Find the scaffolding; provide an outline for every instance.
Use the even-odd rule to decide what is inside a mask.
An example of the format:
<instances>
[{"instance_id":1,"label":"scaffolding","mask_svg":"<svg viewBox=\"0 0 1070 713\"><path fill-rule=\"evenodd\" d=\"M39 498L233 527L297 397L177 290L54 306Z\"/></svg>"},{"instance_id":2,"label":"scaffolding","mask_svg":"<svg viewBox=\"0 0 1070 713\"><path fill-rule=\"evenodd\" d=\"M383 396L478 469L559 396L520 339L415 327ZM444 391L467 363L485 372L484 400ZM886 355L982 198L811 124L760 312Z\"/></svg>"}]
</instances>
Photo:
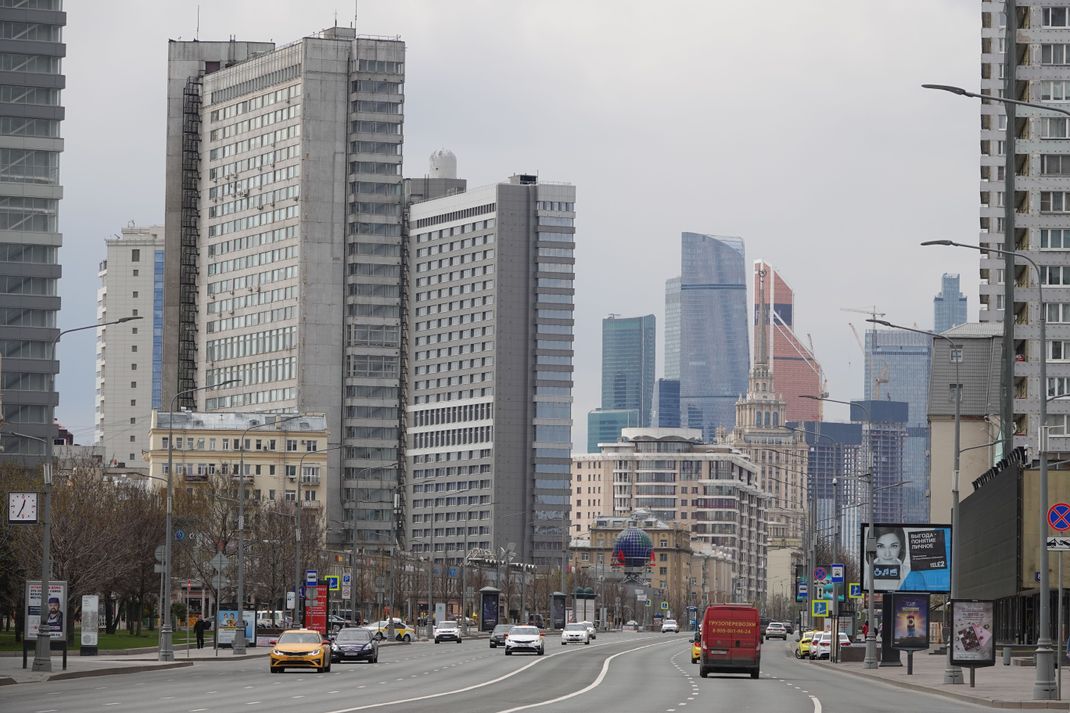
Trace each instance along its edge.
<instances>
[{"instance_id":1,"label":"scaffolding","mask_svg":"<svg viewBox=\"0 0 1070 713\"><path fill-rule=\"evenodd\" d=\"M198 75L188 79L183 91L180 245L178 362L178 392L189 392L196 388L197 352L197 308L200 207L200 172L202 77ZM195 408L194 393L188 393L178 400L181 407Z\"/></svg>"}]
</instances>

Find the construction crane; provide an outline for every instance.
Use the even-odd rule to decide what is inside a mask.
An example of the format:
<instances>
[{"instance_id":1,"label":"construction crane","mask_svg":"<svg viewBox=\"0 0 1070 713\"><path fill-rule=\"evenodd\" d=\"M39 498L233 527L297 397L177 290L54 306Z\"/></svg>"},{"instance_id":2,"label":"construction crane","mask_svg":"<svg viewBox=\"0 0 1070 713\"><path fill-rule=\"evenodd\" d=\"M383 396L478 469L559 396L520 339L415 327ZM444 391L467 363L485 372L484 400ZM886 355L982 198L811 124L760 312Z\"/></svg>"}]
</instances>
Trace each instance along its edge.
<instances>
[{"instance_id":1,"label":"construction crane","mask_svg":"<svg viewBox=\"0 0 1070 713\"><path fill-rule=\"evenodd\" d=\"M888 374L889 368L887 362L881 361L881 372L874 377L874 400L880 400L881 384L887 384L891 381ZM864 358L866 354L864 343L853 323L849 321L849 326ZM860 310L843 310L846 311L860 311L865 314L871 314ZM871 313L874 314L882 314L880 313Z\"/></svg>"}]
</instances>

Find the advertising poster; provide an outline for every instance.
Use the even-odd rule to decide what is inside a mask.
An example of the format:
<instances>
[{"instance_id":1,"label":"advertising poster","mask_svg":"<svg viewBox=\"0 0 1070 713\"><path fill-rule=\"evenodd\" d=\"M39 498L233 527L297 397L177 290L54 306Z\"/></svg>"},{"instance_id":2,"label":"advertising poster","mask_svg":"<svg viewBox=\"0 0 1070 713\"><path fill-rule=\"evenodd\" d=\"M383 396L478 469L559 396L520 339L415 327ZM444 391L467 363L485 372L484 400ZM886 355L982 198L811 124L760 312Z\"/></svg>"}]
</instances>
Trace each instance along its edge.
<instances>
[{"instance_id":1,"label":"advertising poster","mask_svg":"<svg viewBox=\"0 0 1070 713\"><path fill-rule=\"evenodd\" d=\"M81 625L80 644L84 647L94 647L98 646L99 611L99 595L83 595L81 605Z\"/></svg>"},{"instance_id":2,"label":"advertising poster","mask_svg":"<svg viewBox=\"0 0 1070 713\"><path fill-rule=\"evenodd\" d=\"M551 598L551 612L552 628L557 629L563 629L565 624L565 597L562 595L553 595Z\"/></svg>"},{"instance_id":3,"label":"advertising poster","mask_svg":"<svg viewBox=\"0 0 1070 713\"><path fill-rule=\"evenodd\" d=\"M865 545L870 526L863 523L860 545L861 559L864 563L863 587L867 587L872 575L875 592L914 592L945 593L950 591L951 528L947 525L910 525L877 523L874 527L876 553L871 564L865 553Z\"/></svg>"},{"instance_id":4,"label":"advertising poster","mask_svg":"<svg viewBox=\"0 0 1070 713\"><path fill-rule=\"evenodd\" d=\"M319 632L325 636L328 632L328 606L329 602L328 584L305 585L305 627Z\"/></svg>"},{"instance_id":5,"label":"advertising poster","mask_svg":"<svg viewBox=\"0 0 1070 713\"><path fill-rule=\"evenodd\" d=\"M238 625L238 610L221 609L217 613L217 640L220 645L232 645L235 637ZM255 612L247 611L244 612L245 636L247 645L255 646L254 632L255 628Z\"/></svg>"},{"instance_id":6,"label":"advertising poster","mask_svg":"<svg viewBox=\"0 0 1070 713\"><path fill-rule=\"evenodd\" d=\"M923 650L929 648L929 594L901 593L895 593L892 598L893 614L893 624L892 647L901 650Z\"/></svg>"},{"instance_id":7,"label":"advertising poster","mask_svg":"<svg viewBox=\"0 0 1070 713\"><path fill-rule=\"evenodd\" d=\"M483 631L492 631L499 622L499 592L483 592L481 595L481 624L480 629Z\"/></svg>"},{"instance_id":8,"label":"advertising poster","mask_svg":"<svg viewBox=\"0 0 1070 713\"><path fill-rule=\"evenodd\" d=\"M27 581L26 594L26 640L36 640L39 632L49 632L50 639L57 640L64 640L66 636L66 625L65 604L67 600L67 583L63 581L50 581L48 595L45 609L44 622L42 623L41 585L40 581Z\"/></svg>"},{"instance_id":9,"label":"advertising poster","mask_svg":"<svg viewBox=\"0 0 1070 713\"><path fill-rule=\"evenodd\" d=\"M992 601L972 600L952 600L950 604L951 608L952 636L952 653L951 657L953 665L979 667L995 665L994 626L994 607Z\"/></svg>"}]
</instances>

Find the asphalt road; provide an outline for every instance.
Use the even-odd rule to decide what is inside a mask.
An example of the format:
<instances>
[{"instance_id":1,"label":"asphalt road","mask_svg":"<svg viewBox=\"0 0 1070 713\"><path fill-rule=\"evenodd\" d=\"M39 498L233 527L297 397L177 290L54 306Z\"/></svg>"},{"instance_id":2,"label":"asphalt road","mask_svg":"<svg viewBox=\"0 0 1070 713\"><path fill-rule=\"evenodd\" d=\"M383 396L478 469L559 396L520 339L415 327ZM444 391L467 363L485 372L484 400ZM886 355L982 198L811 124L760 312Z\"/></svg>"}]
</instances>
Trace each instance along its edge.
<instances>
[{"instance_id":1,"label":"asphalt road","mask_svg":"<svg viewBox=\"0 0 1070 713\"><path fill-rule=\"evenodd\" d=\"M591 645L560 646L558 638L548 635L546 656L504 656L502 649L489 649L486 641L382 647L379 664L336 664L330 674L297 671L271 676L265 659L197 663L191 668L0 687L0 710L4 713L92 713L126 711L157 713L232 713L238 711L321 713L355 713L366 710L405 713L518 713L523 710L569 713L608 711L623 713L687 713L692 710L803 713L871 712L964 713L980 707L888 687L791 658L786 646L770 643L764 649L760 680L742 676L698 677L698 666L690 664L688 635L602 634Z\"/></svg>"}]
</instances>

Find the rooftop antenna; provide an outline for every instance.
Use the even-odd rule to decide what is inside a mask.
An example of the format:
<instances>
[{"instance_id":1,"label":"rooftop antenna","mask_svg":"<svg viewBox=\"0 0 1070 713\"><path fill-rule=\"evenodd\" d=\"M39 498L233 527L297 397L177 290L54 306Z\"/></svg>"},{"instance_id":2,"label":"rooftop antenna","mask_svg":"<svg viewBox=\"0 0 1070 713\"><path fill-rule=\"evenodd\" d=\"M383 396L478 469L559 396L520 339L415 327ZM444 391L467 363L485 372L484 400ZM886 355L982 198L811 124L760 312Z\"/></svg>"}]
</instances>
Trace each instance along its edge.
<instances>
[{"instance_id":1,"label":"rooftop antenna","mask_svg":"<svg viewBox=\"0 0 1070 713\"><path fill-rule=\"evenodd\" d=\"M356 28L358 15L359 4L359 0L354 0L354 6L353 25L354 29Z\"/></svg>"},{"instance_id":2,"label":"rooftop antenna","mask_svg":"<svg viewBox=\"0 0 1070 713\"><path fill-rule=\"evenodd\" d=\"M200 14L200 6L198 3L196 13L196 24L195 37L195 41L199 41L199 36Z\"/></svg>"}]
</instances>

